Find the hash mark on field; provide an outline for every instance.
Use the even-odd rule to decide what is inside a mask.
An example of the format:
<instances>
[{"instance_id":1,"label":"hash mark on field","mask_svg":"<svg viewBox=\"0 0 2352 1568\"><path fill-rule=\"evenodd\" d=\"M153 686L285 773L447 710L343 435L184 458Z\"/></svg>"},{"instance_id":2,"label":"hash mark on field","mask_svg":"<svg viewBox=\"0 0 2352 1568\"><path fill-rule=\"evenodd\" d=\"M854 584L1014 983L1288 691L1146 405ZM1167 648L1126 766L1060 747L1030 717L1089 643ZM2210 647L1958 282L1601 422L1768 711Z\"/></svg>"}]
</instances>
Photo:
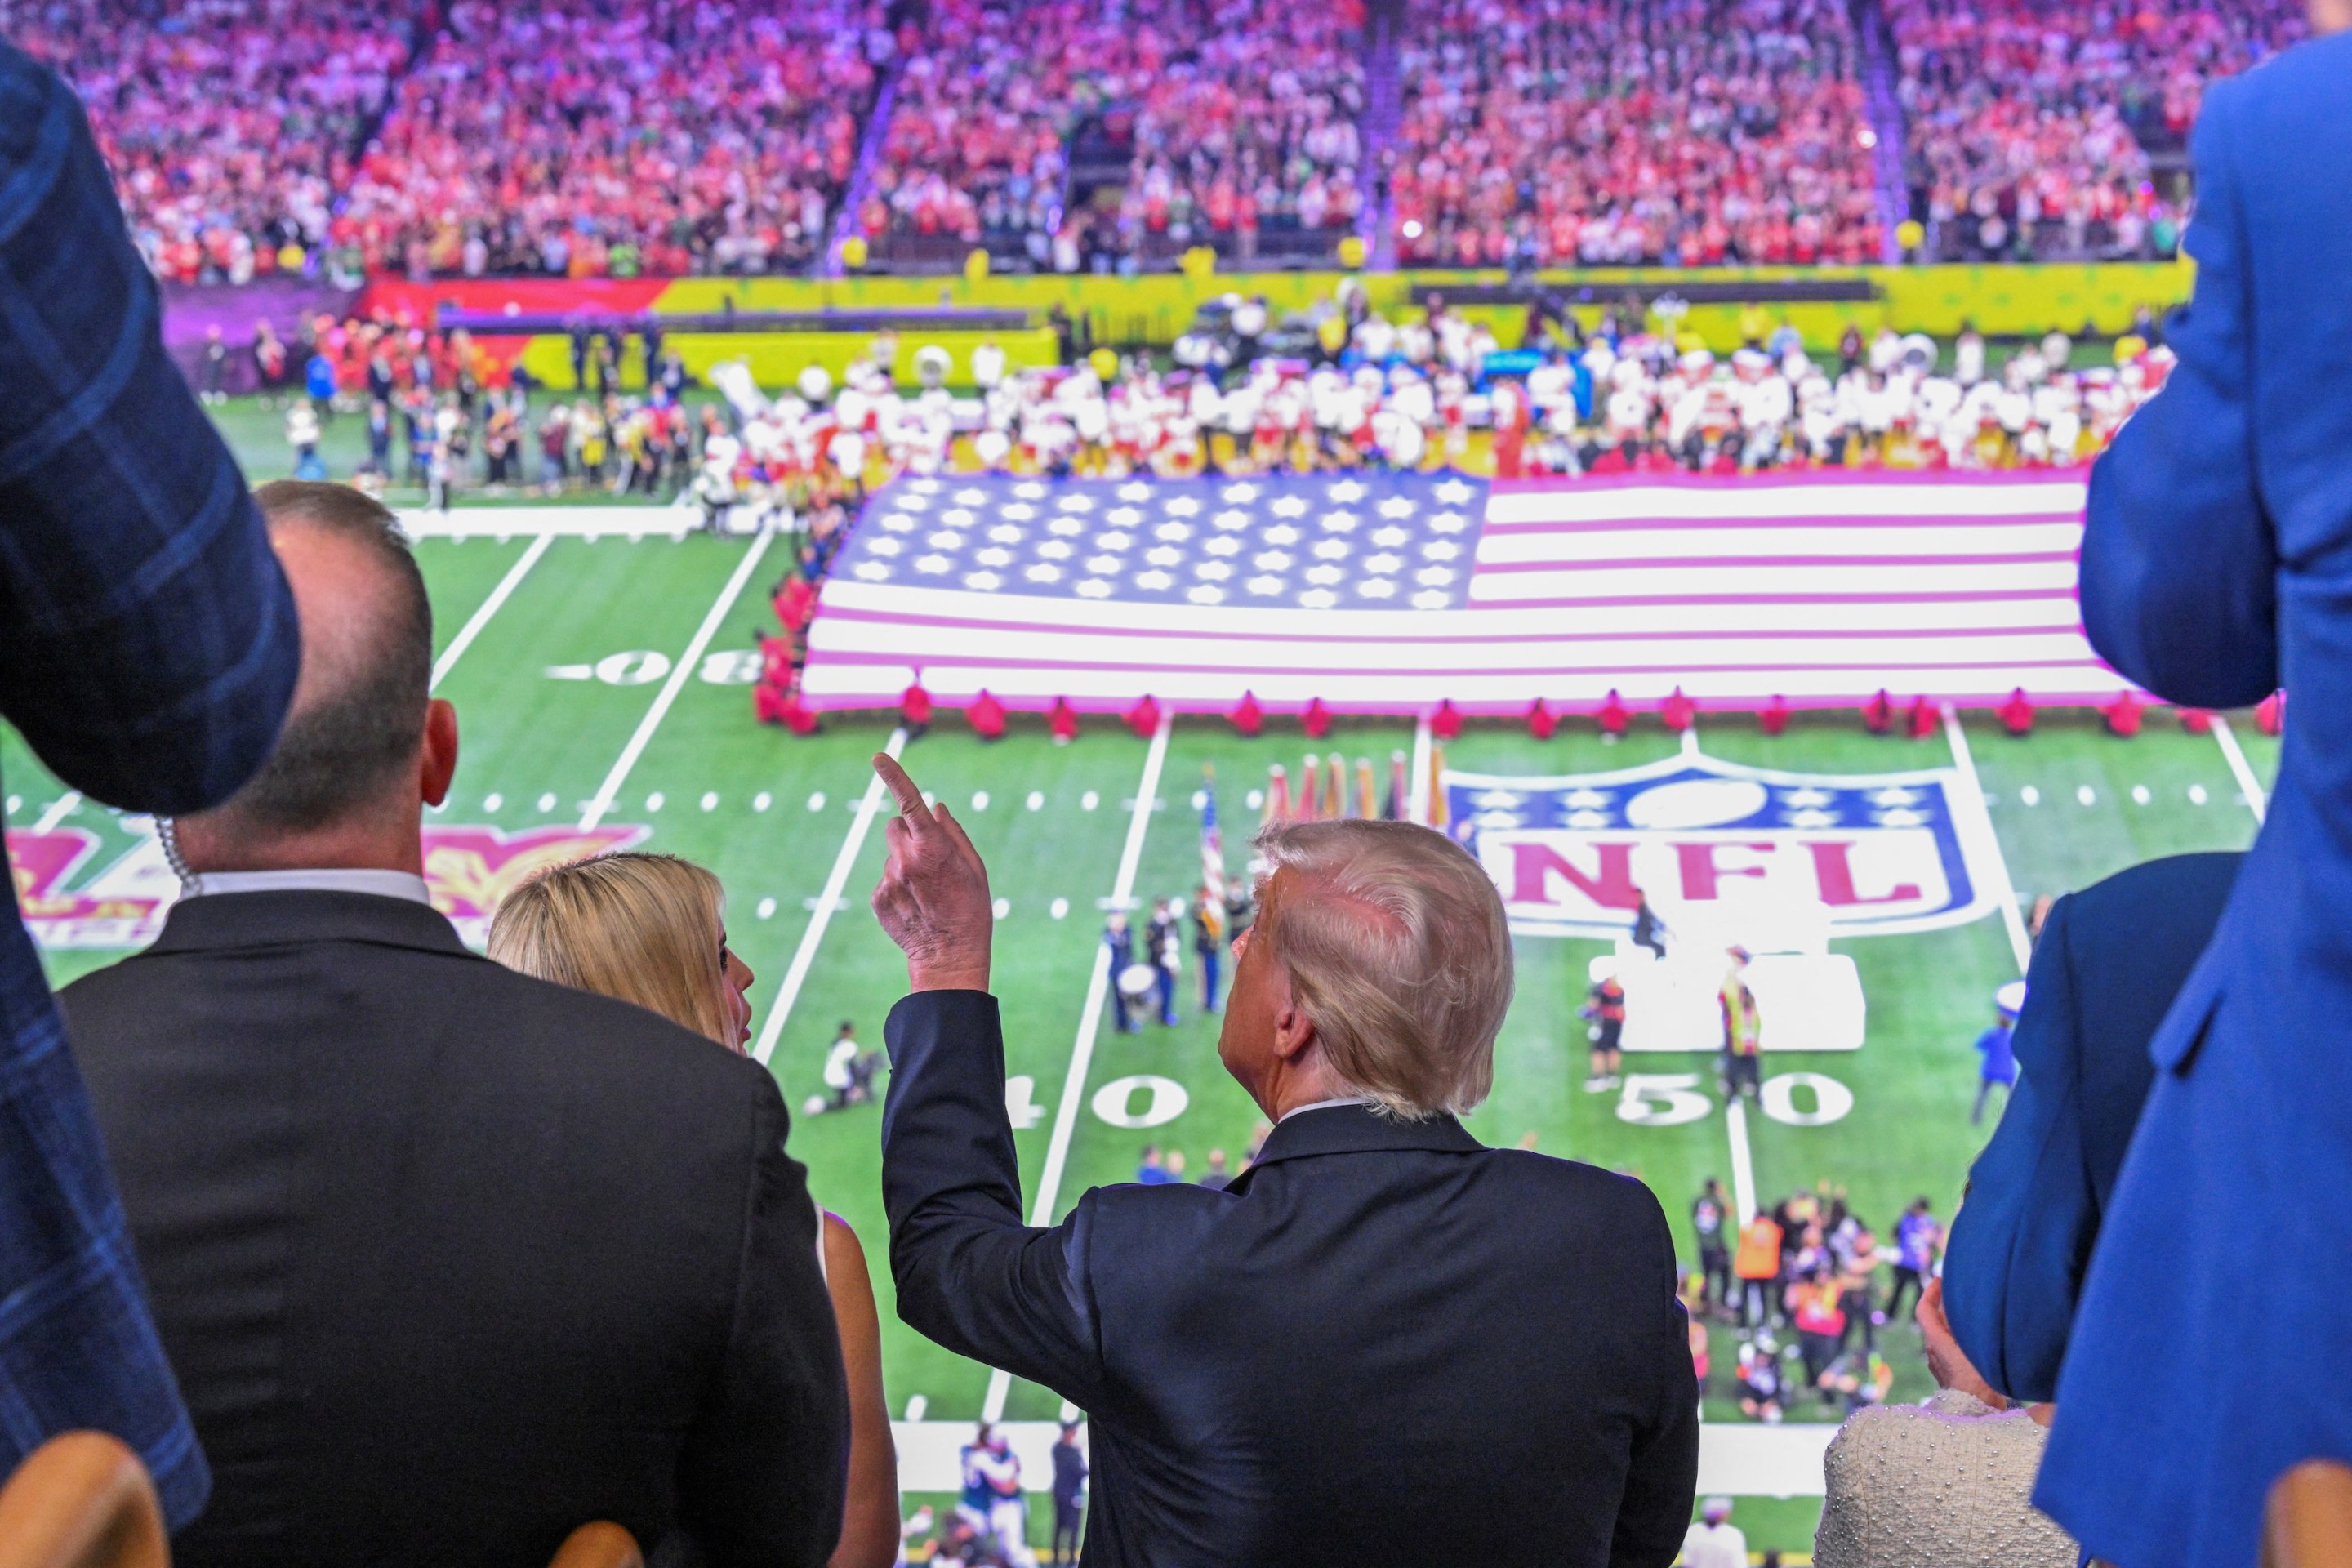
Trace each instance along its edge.
<instances>
[{"instance_id":1,"label":"hash mark on field","mask_svg":"<svg viewBox=\"0 0 2352 1568\"><path fill-rule=\"evenodd\" d=\"M854 804L857 815L828 876L827 882L798 946L751 1053L763 1066L768 1064L808 973L837 902L842 902L845 884L886 793L878 773L870 777L862 798ZM883 751L893 759L899 757L909 737L902 726L893 731Z\"/></svg>"},{"instance_id":2,"label":"hash mark on field","mask_svg":"<svg viewBox=\"0 0 2352 1568\"><path fill-rule=\"evenodd\" d=\"M536 803L538 810L542 814L550 812L554 808L557 803L557 796L551 792L542 793Z\"/></svg>"},{"instance_id":3,"label":"hash mark on field","mask_svg":"<svg viewBox=\"0 0 2352 1568\"><path fill-rule=\"evenodd\" d=\"M773 897L761 898L755 910L758 919L764 921L771 919L776 911L777 902Z\"/></svg>"},{"instance_id":4,"label":"hash mark on field","mask_svg":"<svg viewBox=\"0 0 2352 1568\"><path fill-rule=\"evenodd\" d=\"M485 797L483 804L485 811L494 813L499 810L504 803L502 795L494 791Z\"/></svg>"},{"instance_id":5,"label":"hash mark on field","mask_svg":"<svg viewBox=\"0 0 2352 1568\"><path fill-rule=\"evenodd\" d=\"M49 806L36 823L34 828L35 833L47 834L57 828L80 806L84 798L79 791L68 790Z\"/></svg>"}]
</instances>

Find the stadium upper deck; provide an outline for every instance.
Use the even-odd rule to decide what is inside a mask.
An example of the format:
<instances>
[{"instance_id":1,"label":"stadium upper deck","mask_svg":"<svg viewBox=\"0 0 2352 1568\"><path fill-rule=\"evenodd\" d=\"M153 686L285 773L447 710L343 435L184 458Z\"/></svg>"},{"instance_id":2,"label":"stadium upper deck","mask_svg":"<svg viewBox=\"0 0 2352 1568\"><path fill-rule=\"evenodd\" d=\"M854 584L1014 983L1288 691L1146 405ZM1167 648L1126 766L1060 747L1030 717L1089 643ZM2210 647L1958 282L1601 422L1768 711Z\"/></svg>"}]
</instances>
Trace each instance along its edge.
<instances>
[{"instance_id":1,"label":"stadium upper deck","mask_svg":"<svg viewBox=\"0 0 2352 1568\"><path fill-rule=\"evenodd\" d=\"M1328 259L1360 238L1372 260L1423 266L1771 262L2162 257L2176 245L2188 200L2181 147L2205 87L2300 37L2288 0L2072 5L2026 0L819 0L781 8L739 0L556 0L520 7L466 1L0 0L0 33L63 70L90 107L140 244L165 277L235 280L295 268L340 274L631 276L803 271L849 252L873 268L955 265L976 245L1012 263L1070 271L1160 266L1201 243L1233 259Z\"/></svg>"}]
</instances>

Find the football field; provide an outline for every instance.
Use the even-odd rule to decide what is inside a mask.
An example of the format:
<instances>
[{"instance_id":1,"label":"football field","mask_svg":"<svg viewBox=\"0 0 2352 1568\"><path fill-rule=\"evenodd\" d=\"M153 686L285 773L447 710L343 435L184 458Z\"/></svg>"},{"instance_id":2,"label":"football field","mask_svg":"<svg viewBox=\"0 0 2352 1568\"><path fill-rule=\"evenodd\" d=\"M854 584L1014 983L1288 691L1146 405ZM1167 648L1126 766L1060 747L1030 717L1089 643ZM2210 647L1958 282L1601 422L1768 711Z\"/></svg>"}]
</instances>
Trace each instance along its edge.
<instances>
[{"instance_id":1,"label":"football field","mask_svg":"<svg viewBox=\"0 0 2352 1568\"><path fill-rule=\"evenodd\" d=\"M835 1031L845 1020L874 1048L905 971L866 906L883 856L866 758L895 738L890 719L835 718L807 740L753 724L749 689L769 589L790 558L782 542L653 536L425 539L417 549L436 605L437 692L456 704L464 740L452 798L429 818L428 870L451 910L471 926L532 867L597 847L638 844L702 861L725 880L733 946L756 973L754 1035L794 1112L792 1143L822 1201L849 1219L867 1245L882 1304L891 1409L935 1422L1051 1419L1058 1396L942 1352L894 1321L880 1198L877 1106L804 1115ZM1869 736L1851 712L1799 719L1784 736L1765 737L1748 714L1699 714L1696 749L1731 768L1845 781L1934 770L1951 774L1955 818L1990 826L1967 863L1983 909L1964 921L1889 934L1834 935L1830 950L1852 958L1868 1013L1859 1050L1769 1050L1759 1110L1727 1116L1706 1055L1629 1054L1627 1092L1587 1093L1580 1005L1600 940L1522 934L1517 997L1498 1047L1496 1093L1470 1122L1477 1136L1633 1173L1657 1191L1693 1262L1688 1207L1705 1177L1747 1186L1763 1205L1826 1180L1885 1237L1902 1205L1924 1194L1948 1217L1987 1127L1970 1127L1978 1033L1991 1021L1994 990L2019 974L2022 914L2033 902L2164 853L2246 847L2278 747L2238 715L2242 775L2221 736L2189 734L2165 711L2131 741L2108 736L2092 715L2052 712L2022 741L1974 714L1924 739ZM1214 784L1230 875L1242 877L1270 763L1298 776L1307 752L1370 759L1385 790L1391 753L1417 748L1411 721L1345 718L1319 742L1281 721L1246 740L1216 716L1181 716L1149 741L1102 715L1063 747L1032 717L987 743L949 711L903 752L917 781L951 804L990 865L999 916L996 969L1027 1201L1058 1217L1087 1186L1130 1179L1147 1141L1183 1152L1197 1176L1211 1149L1246 1150L1258 1112L1221 1070L1188 944L1179 1024L1121 1036L1109 1029L1101 927L1107 908L1192 892L1202 868L1200 792ZM17 887L61 983L143 942L171 889L150 830L66 792L10 731L0 756ZM1613 744L1580 716L1541 743L1516 723L1475 723L1444 752L1446 767L1490 778L1584 779L1674 761L1686 745L1647 716ZM1911 1329L1890 1333L1901 1398L1928 1387ZM1718 1336L1709 1420L1738 1421L1727 1390L1733 1344ZM1805 1402L1791 1421L1832 1417Z\"/></svg>"}]
</instances>

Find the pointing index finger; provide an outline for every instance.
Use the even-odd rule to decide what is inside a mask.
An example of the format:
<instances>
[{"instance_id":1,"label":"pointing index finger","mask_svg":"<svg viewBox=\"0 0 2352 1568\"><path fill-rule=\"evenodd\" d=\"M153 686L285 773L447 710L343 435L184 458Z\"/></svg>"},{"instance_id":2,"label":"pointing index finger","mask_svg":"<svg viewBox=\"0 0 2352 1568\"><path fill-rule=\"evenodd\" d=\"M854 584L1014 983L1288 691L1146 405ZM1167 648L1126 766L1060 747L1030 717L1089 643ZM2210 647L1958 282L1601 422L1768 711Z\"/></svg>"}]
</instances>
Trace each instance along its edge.
<instances>
[{"instance_id":1,"label":"pointing index finger","mask_svg":"<svg viewBox=\"0 0 2352 1568\"><path fill-rule=\"evenodd\" d=\"M885 753L877 753L871 759L876 773L897 800L902 815L908 818L929 820L929 813L920 790L897 761Z\"/></svg>"}]
</instances>

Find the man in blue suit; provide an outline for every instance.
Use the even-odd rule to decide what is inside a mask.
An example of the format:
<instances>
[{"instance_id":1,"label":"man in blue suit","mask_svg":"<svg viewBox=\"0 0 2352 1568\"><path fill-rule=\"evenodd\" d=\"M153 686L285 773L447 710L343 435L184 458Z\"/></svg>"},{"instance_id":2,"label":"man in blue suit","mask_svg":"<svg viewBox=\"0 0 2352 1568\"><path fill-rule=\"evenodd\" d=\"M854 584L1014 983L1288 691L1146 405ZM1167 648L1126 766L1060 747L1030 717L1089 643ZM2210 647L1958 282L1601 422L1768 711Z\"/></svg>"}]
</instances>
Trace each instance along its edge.
<instances>
[{"instance_id":1,"label":"man in blue suit","mask_svg":"<svg viewBox=\"0 0 2352 1568\"><path fill-rule=\"evenodd\" d=\"M1952 1223L1943 1274L1947 1316L1964 1352L1993 1387L2022 1404L2053 1400L2083 1279L2153 1076L2148 1044L2214 931L2243 858L2235 853L2178 856L2136 867L2056 902L2042 929L2011 1045L2023 1076L1993 1137L1971 1172L1967 1201Z\"/></svg>"},{"instance_id":2,"label":"man in blue suit","mask_svg":"<svg viewBox=\"0 0 2352 1568\"><path fill-rule=\"evenodd\" d=\"M2352 1459L2352 1404L2340 1375L2315 1375L2313 1358L2352 1339L2352 38L2338 30L2210 90L2195 138L2199 205L2187 245L2200 268L2192 304L2171 329L2179 367L2095 470L2082 560L2082 606L2090 640L2122 672L2172 700L2207 708L2252 703L2284 684L2295 719L2267 818L2213 941L2151 1045L2157 1078L2090 1269L2058 1391L2058 1413L2033 1500L2095 1555L2138 1568L2253 1563L2267 1489L2305 1458ZM2320 32L2352 25L2347 0L2313 0Z\"/></svg>"}]
</instances>

